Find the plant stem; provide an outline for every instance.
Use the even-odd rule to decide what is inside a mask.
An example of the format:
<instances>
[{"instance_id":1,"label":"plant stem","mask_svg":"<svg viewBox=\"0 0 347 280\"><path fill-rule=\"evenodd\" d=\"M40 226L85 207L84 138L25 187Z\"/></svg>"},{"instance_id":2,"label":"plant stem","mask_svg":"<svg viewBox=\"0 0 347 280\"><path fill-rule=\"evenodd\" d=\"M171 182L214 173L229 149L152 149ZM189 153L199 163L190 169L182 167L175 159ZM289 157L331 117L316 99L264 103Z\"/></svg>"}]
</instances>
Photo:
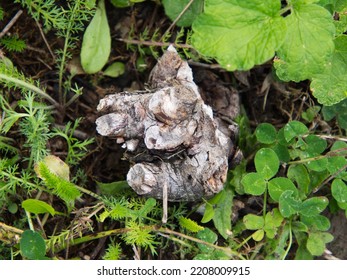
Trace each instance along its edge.
<instances>
[{"instance_id":1,"label":"plant stem","mask_svg":"<svg viewBox=\"0 0 347 280\"><path fill-rule=\"evenodd\" d=\"M117 40L128 44L141 45L149 46L168 47L169 45L173 45L176 48L187 48L191 49L194 47L188 44L181 44L165 42L157 42L140 40L126 39L118 38Z\"/></svg>"},{"instance_id":2,"label":"plant stem","mask_svg":"<svg viewBox=\"0 0 347 280\"><path fill-rule=\"evenodd\" d=\"M165 37L165 36L176 24L186 11L187 11L194 1L195 0L190 0L186 5L184 8L176 18L171 24L168 29L164 32L159 41L162 41Z\"/></svg>"},{"instance_id":3,"label":"plant stem","mask_svg":"<svg viewBox=\"0 0 347 280\"><path fill-rule=\"evenodd\" d=\"M29 213L26 209L25 211L27 218L30 230L34 231L35 230L33 225L31 217L30 212Z\"/></svg>"},{"instance_id":4,"label":"plant stem","mask_svg":"<svg viewBox=\"0 0 347 280\"><path fill-rule=\"evenodd\" d=\"M297 164L304 163L317 160L324 158L327 158L337 156L347 156L343 154L342 153L342 152L347 153L347 147L343 148L342 148L327 152L325 155L321 155L313 157L301 159L299 160L290 161L286 164Z\"/></svg>"},{"instance_id":5,"label":"plant stem","mask_svg":"<svg viewBox=\"0 0 347 280\"><path fill-rule=\"evenodd\" d=\"M252 235L249 236L245 239L235 248L236 250L240 248L249 241L252 237Z\"/></svg>"},{"instance_id":6,"label":"plant stem","mask_svg":"<svg viewBox=\"0 0 347 280\"><path fill-rule=\"evenodd\" d=\"M6 26L5 26L0 34L0 38L2 38L9 30L15 23L21 15L23 12L23 10L19 10Z\"/></svg>"},{"instance_id":7,"label":"plant stem","mask_svg":"<svg viewBox=\"0 0 347 280\"><path fill-rule=\"evenodd\" d=\"M245 259L241 254L236 251L235 251L228 247L223 247L213 244L207 242L200 239L196 238L183 234L179 232L174 231L167 228L162 228L156 229L153 227L155 231L164 233L171 234L182 237L191 241L205 245L215 249L218 250L222 251L231 257L236 257L242 260L246 260Z\"/></svg>"},{"instance_id":8,"label":"plant stem","mask_svg":"<svg viewBox=\"0 0 347 280\"><path fill-rule=\"evenodd\" d=\"M265 221L267 206L267 186L264 193L263 204L263 215L264 221Z\"/></svg>"},{"instance_id":9,"label":"plant stem","mask_svg":"<svg viewBox=\"0 0 347 280\"><path fill-rule=\"evenodd\" d=\"M8 180L12 180L14 179L19 182L23 185L25 184L31 186L35 188L33 189L41 188L41 187L35 184L29 182L13 175L7 172L2 170L1 173L2 174L7 177L10 179ZM8 187L8 184L5 184L0 190L0 192L4 189Z\"/></svg>"},{"instance_id":10,"label":"plant stem","mask_svg":"<svg viewBox=\"0 0 347 280\"><path fill-rule=\"evenodd\" d=\"M207 242L200 239L196 238L171 230L167 228L161 228L163 227L158 228L155 224L151 226L143 226L142 228L145 230L150 230L154 232L175 235L187 239L194 242L202 244L214 249L222 251L231 257L237 257L238 259L245 260L245 258L239 253L233 250L228 247L223 247L213 244ZM78 238L71 240L60 245L61 246L54 251L58 252L65 249L69 245L71 246L87 242L104 237L126 233L132 229L126 228L119 228L88 235Z\"/></svg>"},{"instance_id":11,"label":"plant stem","mask_svg":"<svg viewBox=\"0 0 347 280\"><path fill-rule=\"evenodd\" d=\"M0 79L2 79L15 84L19 86L27 89L31 91L35 92L45 99L47 99L50 103L54 104L58 109L60 107L59 103L56 101L50 96L42 90L34 85L31 84L19 79L2 74L0 74Z\"/></svg>"},{"instance_id":12,"label":"plant stem","mask_svg":"<svg viewBox=\"0 0 347 280\"><path fill-rule=\"evenodd\" d=\"M343 166L333 174L326 179L318 186L312 190L312 193L316 193L318 191L326 184L331 180L335 178L338 174L345 170L346 170L347 166L347 165L345 165Z\"/></svg>"},{"instance_id":13,"label":"plant stem","mask_svg":"<svg viewBox=\"0 0 347 280\"><path fill-rule=\"evenodd\" d=\"M281 16L289 11L293 10L292 9L292 7L291 6L287 6L283 8L279 11L279 13Z\"/></svg>"},{"instance_id":14,"label":"plant stem","mask_svg":"<svg viewBox=\"0 0 347 280\"><path fill-rule=\"evenodd\" d=\"M68 22L67 26L66 27L65 39L64 46L61 59L60 58L59 73L58 89L59 95L59 103L64 107L66 100L65 92L63 92L63 75L65 68L65 66L68 50L70 43L71 30L74 23L74 18L78 9L79 5L79 1L75 1L73 9L71 13L71 15L67 22Z\"/></svg>"},{"instance_id":15,"label":"plant stem","mask_svg":"<svg viewBox=\"0 0 347 280\"><path fill-rule=\"evenodd\" d=\"M77 185L75 185L77 189L84 193L93 197L97 199L98 200L102 201L103 198L97 194L84 188Z\"/></svg>"},{"instance_id":16,"label":"plant stem","mask_svg":"<svg viewBox=\"0 0 347 280\"><path fill-rule=\"evenodd\" d=\"M289 223L289 243L286 250L281 258L282 260L286 260L285 259L287 256L292 245L292 232L291 227L292 223L291 225L292 220L290 220Z\"/></svg>"}]
</instances>

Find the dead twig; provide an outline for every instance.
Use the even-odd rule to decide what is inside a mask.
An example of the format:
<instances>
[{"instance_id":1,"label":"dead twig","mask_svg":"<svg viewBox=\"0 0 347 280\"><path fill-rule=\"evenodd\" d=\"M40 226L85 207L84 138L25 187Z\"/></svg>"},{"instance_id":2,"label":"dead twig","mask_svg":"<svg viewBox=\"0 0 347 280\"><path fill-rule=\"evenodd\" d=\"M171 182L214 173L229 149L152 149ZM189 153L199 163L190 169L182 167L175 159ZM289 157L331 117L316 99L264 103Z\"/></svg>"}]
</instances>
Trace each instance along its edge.
<instances>
[{"instance_id":1,"label":"dead twig","mask_svg":"<svg viewBox=\"0 0 347 280\"><path fill-rule=\"evenodd\" d=\"M129 39L117 38L116 40L127 43L128 44L140 45L151 46L163 47L167 47L171 45L175 47L176 48L184 48L193 49L193 46L192 46L188 44L181 44L165 42L157 42L141 40Z\"/></svg>"},{"instance_id":2,"label":"dead twig","mask_svg":"<svg viewBox=\"0 0 347 280\"><path fill-rule=\"evenodd\" d=\"M168 32L172 29L183 15L189 8L194 1L195 0L190 0L184 8L176 18L165 32L164 32L159 41L162 41L165 37Z\"/></svg>"},{"instance_id":3,"label":"dead twig","mask_svg":"<svg viewBox=\"0 0 347 280\"><path fill-rule=\"evenodd\" d=\"M21 10L19 10L6 26L4 28L1 32L0 34L0 38L2 38L9 30L15 23L21 15L24 12Z\"/></svg>"},{"instance_id":4,"label":"dead twig","mask_svg":"<svg viewBox=\"0 0 347 280\"><path fill-rule=\"evenodd\" d=\"M38 26L39 31L43 40L44 40L46 46L53 59L53 62L55 62L55 56L51 48L50 49L50 45L48 43L48 41L47 41L42 29L41 26L38 21L35 21L37 26Z\"/></svg>"}]
</instances>

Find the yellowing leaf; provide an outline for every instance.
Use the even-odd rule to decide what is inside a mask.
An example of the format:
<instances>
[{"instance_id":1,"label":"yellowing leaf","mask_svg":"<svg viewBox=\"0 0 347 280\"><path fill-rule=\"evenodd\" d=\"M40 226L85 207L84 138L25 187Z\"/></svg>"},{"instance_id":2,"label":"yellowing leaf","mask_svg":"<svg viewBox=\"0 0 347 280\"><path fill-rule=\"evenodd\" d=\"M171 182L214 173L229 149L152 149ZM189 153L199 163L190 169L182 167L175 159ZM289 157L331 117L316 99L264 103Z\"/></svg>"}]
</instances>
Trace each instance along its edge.
<instances>
[{"instance_id":1,"label":"yellowing leaf","mask_svg":"<svg viewBox=\"0 0 347 280\"><path fill-rule=\"evenodd\" d=\"M69 181L69 166L63 161L60 158L53 155L50 155L45 157L42 161L43 163L49 170L51 172L55 175L67 181ZM42 177L37 164L35 167L35 172L37 173L38 177L42 179Z\"/></svg>"},{"instance_id":2,"label":"yellowing leaf","mask_svg":"<svg viewBox=\"0 0 347 280\"><path fill-rule=\"evenodd\" d=\"M95 14L92 20L84 33L82 46L81 53L81 63L83 68L85 72L90 74L95 73L101 70L106 63L108 59L110 53L111 47L111 40L110 31L107 19L104 0L100 0Z\"/></svg>"},{"instance_id":3,"label":"yellowing leaf","mask_svg":"<svg viewBox=\"0 0 347 280\"><path fill-rule=\"evenodd\" d=\"M247 70L258 64L262 64L273 57L276 49L280 47L285 39L286 31L286 26L284 18L280 16L281 1L273 0L254 0L250 1L226 0L210 0L205 2L204 12L197 17L192 26L193 30L192 41L193 46L203 55L216 58L219 63L225 68L230 71L237 70Z\"/></svg>"},{"instance_id":4,"label":"yellowing leaf","mask_svg":"<svg viewBox=\"0 0 347 280\"><path fill-rule=\"evenodd\" d=\"M124 63L120 62L115 62L109 66L103 73L104 75L109 76L115 78L125 73L125 67Z\"/></svg>"},{"instance_id":5,"label":"yellowing leaf","mask_svg":"<svg viewBox=\"0 0 347 280\"><path fill-rule=\"evenodd\" d=\"M247 214L247 215L243 217L243 222L246 228L252 230L262 229L264 226L264 219L262 216L258 216L253 214Z\"/></svg>"},{"instance_id":6,"label":"yellowing leaf","mask_svg":"<svg viewBox=\"0 0 347 280\"><path fill-rule=\"evenodd\" d=\"M261 241L264 237L264 230L262 229L260 229L258 230L252 234L252 238L256 241Z\"/></svg>"}]
</instances>

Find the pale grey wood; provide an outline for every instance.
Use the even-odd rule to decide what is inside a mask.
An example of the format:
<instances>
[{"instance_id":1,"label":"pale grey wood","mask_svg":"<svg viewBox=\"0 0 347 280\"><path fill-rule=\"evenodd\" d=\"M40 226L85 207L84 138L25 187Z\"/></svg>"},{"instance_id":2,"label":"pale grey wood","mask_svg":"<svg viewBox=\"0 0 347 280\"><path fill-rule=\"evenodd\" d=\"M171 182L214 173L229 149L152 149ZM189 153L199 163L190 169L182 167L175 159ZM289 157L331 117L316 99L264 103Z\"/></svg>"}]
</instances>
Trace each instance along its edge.
<instances>
[{"instance_id":1,"label":"pale grey wood","mask_svg":"<svg viewBox=\"0 0 347 280\"><path fill-rule=\"evenodd\" d=\"M218 118L214 118L212 108L206 105L201 97L197 86L193 80L192 72L187 63L181 59L173 47L170 47L159 61L150 74L149 82L150 90L142 92L113 94L102 99L97 108L103 115L96 120L97 130L101 135L115 137L117 143L124 143L123 147L127 148L126 157L134 163L127 175L128 184L140 195L144 195L160 199L167 196L169 201L195 201L205 197L209 197L217 193L222 189L226 179L228 167L228 157L233 147L230 130L226 124ZM220 113L225 114L232 109L228 102L228 108ZM216 100L216 104L221 105Z\"/></svg>"}]
</instances>

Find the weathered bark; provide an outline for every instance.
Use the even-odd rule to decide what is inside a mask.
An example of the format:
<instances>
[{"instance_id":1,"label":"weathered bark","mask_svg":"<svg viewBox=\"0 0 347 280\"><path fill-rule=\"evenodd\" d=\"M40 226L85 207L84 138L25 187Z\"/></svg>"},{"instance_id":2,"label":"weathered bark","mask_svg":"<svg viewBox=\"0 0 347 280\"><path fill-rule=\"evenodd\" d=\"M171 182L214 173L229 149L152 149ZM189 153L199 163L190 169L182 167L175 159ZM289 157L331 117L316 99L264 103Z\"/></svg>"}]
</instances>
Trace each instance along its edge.
<instances>
[{"instance_id":1,"label":"weathered bark","mask_svg":"<svg viewBox=\"0 0 347 280\"><path fill-rule=\"evenodd\" d=\"M159 198L163 198L163 187L167 188L168 201L191 201L211 196L219 192L223 187L226 178L228 166L228 156L233 146L227 126L219 120L214 119L212 108L205 104L199 93L197 86L193 81L192 72L187 63L181 59L173 47L169 47L168 51L162 57L152 71L149 80L151 88L149 91L132 93L120 93L108 96L101 100L98 109L104 115L96 120L97 130L101 135L115 137L118 143L122 143L127 150L126 156L135 163L130 169L127 176L128 184L139 194Z\"/></svg>"}]
</instances>

